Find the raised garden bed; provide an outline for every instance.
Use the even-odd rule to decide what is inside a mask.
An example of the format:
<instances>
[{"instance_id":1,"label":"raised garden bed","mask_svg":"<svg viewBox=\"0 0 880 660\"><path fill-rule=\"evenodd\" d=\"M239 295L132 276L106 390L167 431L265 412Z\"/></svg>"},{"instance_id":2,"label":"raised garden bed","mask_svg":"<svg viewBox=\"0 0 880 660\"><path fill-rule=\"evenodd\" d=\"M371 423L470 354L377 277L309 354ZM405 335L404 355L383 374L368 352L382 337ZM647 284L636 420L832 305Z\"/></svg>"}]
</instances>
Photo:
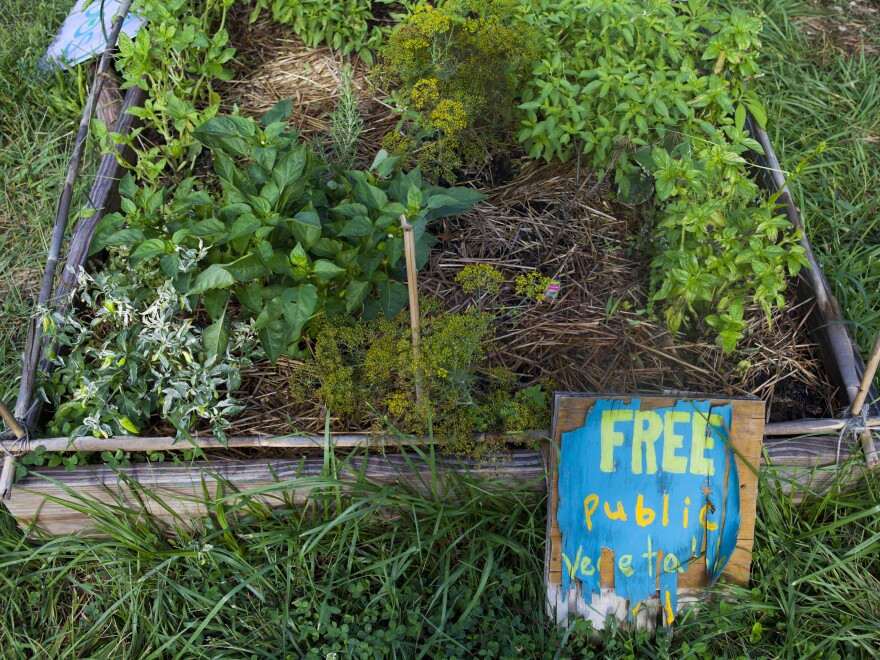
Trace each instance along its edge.
<instances>
[{"instance_id":1,"label":"raised garden bed","mask_svg":"<svg viewBox=\"0 0 880 660\"><path fill-rule=\"evenodd\" d=\"M647 206L609 202L610 176L592 172L578 160L547 164L515 154L497 158L474 175L474 182L487 196L469 212L434 222L433 231L439 238L419 279L420 291L442 300L449 314L485 304L509 311L486 355L488 367L507 367L523 388L551 377L560 391L652 393L705 392L728 396L754 395L767 401L766 456L782 481L801 482L808 492L822 487L811 471L815 466L834 466L859 448L854 438L834 434L813 436L774 423L840 415L853 404L865 368L832 294L804 236L800 241L811 264L791 283L787 309L774 312L769 327L759 307L746 310L744 337L733 353L706 339L682 340L644 311L650 294L645 250L652 238L643 229ZM349 462L344 470L386 482L401 478L406 461L395 456L393 442L378 452L366 451L378 441L366 433L378 418L366 416L357 428L325 415L326 401L292 396L290 382L307 358L281 356L274 364L265 360L243 369L241 396L246 412L231 421L227 450L204 426L193 428L194 443L210 448L209 459L176 465L153 463L120 468L97 465L42 469L19 480L7 505L16 517L56 534L89 527L88 507L64 507L75 495L139 507L137 483L161 495L171 508L145 507L169 522L204 513L207 497L218 485L246 492L281 480L299 498L296 480L319 474L325 451L363 449L365 456ZM244 112L259 116L285 98L293 98L291 123L308 139L327 131L327 115L339 102L345 63L327 48L309 49L273 24L261 24L233 37L241 59L236 79L219 86L226 104L238 103ZM119 183L124 170L113 155L104 156L90 198L96 213L77 222L54 300L76 287L77 272L86 265L92 236L102 218L119 206ZM464 293L454 277L465 267L476 263L494 267L509 284L519 275L536 272L560 282L559 297L521 308L511 285L488 297ZM476 469L542 486L543 458L532 437L512 436L510 446L472 460L447 462L454 469ZM357 145L356 159L368 165L387 134L395 130L396 114L365 78L367 68L356 62L351 87L357 93L365 128ZM156 452L189 445L171 438L174 428L160 420L140 438L31 439L24 450L47 444L55 450ZM750 116L748 126L765 153L751 155L768 195L776 194L793 226L802 227L766 134ZM43 342L31 339L16 416L33 429L41 428L40 404L31 397ZM143 105L145 92L133 87L125 95L124 108ZM130 133L136 118L123 113L114 127L118 134ZM203 176L210 164L199 160L196 167ZM269 504L285 502L259 493Z\"/></svg>"}]
</instances>

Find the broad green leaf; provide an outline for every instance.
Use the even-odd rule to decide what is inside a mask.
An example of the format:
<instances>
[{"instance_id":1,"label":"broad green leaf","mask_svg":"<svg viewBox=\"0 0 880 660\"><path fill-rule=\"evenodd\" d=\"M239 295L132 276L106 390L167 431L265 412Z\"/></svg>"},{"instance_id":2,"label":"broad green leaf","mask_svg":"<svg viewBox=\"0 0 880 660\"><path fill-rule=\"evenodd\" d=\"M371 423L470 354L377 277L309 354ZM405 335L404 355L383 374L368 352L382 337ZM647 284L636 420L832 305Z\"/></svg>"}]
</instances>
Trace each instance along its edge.
<instances>
[{"instance_id":1,"label":"broad green leaf","mask_svg":"<svg viewBox=\"0 0 880 660\"><path fill-rule=\"evenodd\" d=\"M284 317L288 324L292 337L289 341L297 341L302 334L302 330L315 311L318 298L317 289L312 284L305 284L298 287L286 289L282 296L282 301Z\"/></svg>"},{"instance_id":2,"label":"broad green leaf","mask_svg":"<svg viewBox=\"0 0 880 660\"><path fill-rule=\"evenodd\" d=\"M230 291L225 289L212 289L205 293L202 300L205 309L212 320L216 320L221 317L224 313L230 297Z\"/></svg>"},{"instance_id":3,"label":"broad green leaf","mask_svg":"<svg viewBox=\"0 0 880 660\"><path fill-rule=\"evenodd\" d=\"M254 149L253 156L257 163L267 171L271 171L274 165L277 154L277 151L275 147L270 146L268 147L261 147Z\"/></svg>"},{"instance_id":4,"label":"broad green leaf","mask_svg":"<svg viewBox=\"0 0 880 660\"><path fill-rule=\"evenodd\" d=\"M309 163L309 151L304 147L298 147L279 158L272 172L273 180L277 186L280 193L277 208L285 209L302 195L308 182L310 172Z\"/></svg>"},{"instance_id":5,"label":"broad green leaf","mask_svg":"<svg viewBox=\"0 0 880 660\"><path fill-rule=\"evenodd\" d=\"M242 156L247 155L250 144L245 138L251 137L255 134L256 128L254 120L230 115L212 118L197 128L193 133L193 137L212 150L219 150L233 155Z\"/></svg>"},{"instance_id":6,"label":"broad green leaf","mask_svg":"<svg viewBox=\"0 0 880 660\"><path fill-rule=\"evenodd\" d=\"M253 214L247 213L237 218L232 226L229 237L229 241L242 237L251 235L262 225Z\"/></svg>"},{"instance_id":7,"label":"broad green leaf","mask_svg":"<svg viewBox=\"0 0 880 660\"><path fill-rule=\"evenodd\" d=\"M235 284L236 280L234 276L225 268L225 265L214 264L204 271L198 274L191 289L185 293L192 295L201 294L211 289L222 289L230 287Z\"/></svg>"},{"instance_id":8,"label":"broad green leaf","mask_svg":"<svg viewBox=\"0 0 880 660\"><path fill-rule=\"evenodd\" d=\"M207 364L210 365L215 363L224 357L228 345L229 335L226 316L224 314L212 324L203 330L202 337L202 343L205 349L207 358Z\"/></svg>"},{"instance_id":9,"label":"broad green leaf","mask_svg":"<svg viewBox=\"0 0 880 660\"><path fill-rule=\"evenodd\" d=\"M363 204L346 202L338 205L330 209L331 213L335 213L347 218L351 218L368 215L369 211Z\"/></svg>"},{"instance_id":10,"label":"broad green leaf","mask_svg":"<svg viewBox=\"0 0 880 660\"><path fill-rule=\"evenodd\" d=\"M273 320L280 319L283 315L283 306L280 295L267 302L255 321L255 328L259 330L268 326Z\"/></svg>"},{"instance_id":11,"label":"broad green leaf","mask_svg":"<svg viewBox=\"0 0 880 660\"><path fill-rule=\"evenodd\" d=\"M115 232L107 237L104 241L104 246L126 245L126 246L140 243L144 241L145 237L143 231L139 229L127 228Z\"/></svg>"},{"instance_id":12,"label":"broad green leaf","mask_svg":"<svg viewBox=\"0 0 880 660\"><path fill-rule=\"evenodd\" d=\"M389 202L386 193L381 189L368 183L363 178L358 178L353 187L352 193L356 201L366 206L371 209L380 210Z\"/></svg>"},{"instance_id":13,"label":"broad green leaf","mask_svg":"<svg viewBox=\"0 0 880 660\"><path fill-rule=\"evenodd\" d=\"M290 222L291 230L297 241L301 243L306 249L309 249L318 242L321 237L322 228L320 218L313 205L310 202L305 208L294 216Z\"/></svg>"},{"instance_id":14,"label":"broad green leaf","mask_svg":"<svg viewBox=\"0 0 880 660\"><path fill-rule=\"evenodd\" d=\"M408 301L408 289L403 283L388 280L384 280L378 284L379 298L379 302L386 318L392 319L401 311Z\"/></svg>"},{"instance_id":15,"label":"broad green leaf","mask_svg":"<svg viewBox=\"0 0 880 660\"><path fill-rule=\"evenodd\" d=\"M325 237L323 237L310 249L311 253L319 257L333 258L345 248L345 244L341 241Z\"/></svg>"},{"instance_id":16,"label":"broad green leaf","mask_svg":"<svg viewBox=\"0 0 880 660\"><path fill-rule=\"evenodd\" d=\"M371 282L367 281L355 280L349 284L345 294L346 312L351 313L360 309L364 300L372 287Z\"/></svg>"},{"instance_id":17,"label":"broad green leaf","mask_svg":"<svg viewBox=\"0 0 880 660\"><path fill-rule=\"evenodd\" d=\"M163 272L169 277L175 277L179 275L179 254L175 252L173 253L164 255L160 259L160 264Z\"/></svg>"},{"instance_id":18,"label":"broad green leaf","mask_svg":"<svg viewBox=\"0 0 880 660\"><path fill-rule=\"evenodd\" d=\"M252 313L258 314L262 311L263 307L261 291L259 284L255 282L251 282L246 286L241 286L235 287L234 291L236 296L243 306Z\"/></svg>"},{"instance_id":19,"label":"broad green leaf","mask_svg":"<svg viewBox=\"0 0 880 660\"><path fill-rule=\"evenodd\" d=\"M261 117L261 121L265 126L286 120L292 114L292 99L288 98L278 102L266 113Z\"/></svg>"},{"instance_id":20,"label":"broad green leaf","mask_svg":"<svg viewBox=\"0 0 880 660\"><path fill-rule=\"evenodd\" d=\"M374 228L372 224L368 218L364 216L357 216L346 222L343 228L339 233L339 237L350 237L354 238L368 236L372 235Z\"/></svg>"},{"instance_id":21,"label":"broad green leaf","mask_svg":"<svg viewBox=\"0 0 880 660\"><path fill-rule=\"evenodd\" d=\"M226 226L221 220L212 217L198 222L190 228L190 236L203 237L223 233L226 231Z\"/></svg>"},{"instance_id":22,"label":"broad green leaf","mask_svg":"<svg viewBox=\"0 0 880 660\"><path fill-rule=\"evenodd\" d=\"M315 276L316 277L323 280L328 280L346 272L346 270L337 266L332 262L324 259L317 259L312 266L312 271Z\"/></svg>"},{"instance_id":23,"label":"broad green leaf","mask_svg":"<svg viewBox=\"0 0 880 660\"><path fill-rule=\"evenodd\" d=\"M264 277L267 273L266 267L260 261L259 257L253 253L249 253L224 267L238 282L246 282Z\"/></svg>"},{"instance_id":24,"label":"broad green leaf","mask_svg":"<svg viewBox=\"0 0 880 660\"><path fill-rule=\"evenodd\" d=\"M465 212L472 208L480 201L485 199L485 195L473 189L461 187L455 187L447 189L437 189L437 193L454 200L435 208L431 208L425 215L425 217L428 221L438 218L457 214Z\"/></svg>"},{"instance_id":25,"label":"broad green leaf","mask_svg":"<svg viewBox=\"0 0 880 660\"><path fill-rule=\"evenodd\" d=\"M142 243L131 253L130 258L133 261L139 260L166 253L165 241L157 238L152 238Z\"/></svg>"},{"instance_id":26,"label":"broad green leaf","mask_svg":"<svg viewBox=\"0 0 880 660\"><path fill-rule=\"evenodd\" d=\"M270 321L262 328L257 333L264 351L268 359L274 364L278 358L284 351L288 343L286 340L288 335L286 325L281 319L275 319Z\"/></svg>"}]
</instances>

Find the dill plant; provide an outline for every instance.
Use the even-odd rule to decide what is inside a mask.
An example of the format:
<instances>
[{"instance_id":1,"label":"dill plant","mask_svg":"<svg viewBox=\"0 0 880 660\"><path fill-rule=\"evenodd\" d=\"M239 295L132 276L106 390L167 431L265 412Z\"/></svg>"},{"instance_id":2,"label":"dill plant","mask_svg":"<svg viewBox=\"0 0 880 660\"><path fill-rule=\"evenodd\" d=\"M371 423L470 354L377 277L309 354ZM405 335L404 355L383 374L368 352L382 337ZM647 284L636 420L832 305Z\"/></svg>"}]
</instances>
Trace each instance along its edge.
<instances>
[{"instance_id":1,"label":"dill plant","mask_svg":"<svg viewBox=\"0 0 880 660\"><path fill-rule=\"evenodd\" d=\"M413 362L409 323L402 317L361 322L337 320L324 326L315 341L313 360L304 362L293 375L290 388L296 401L307 402L316 398L349 428L372 425L376 431L382 431L389 425L406 433L427 434L429 417L435 434L456 449L474 452L486 448L473 445L472 435L484 432L518 432L548 427L549 415L547 384L521 389L517 377L506 369L486 367L487 347L494 335L492 314L472 308L460 313L449 313L438 299L426 298L421 301L423 316L421 332L421 362ZM421 378L425 399L420 406L414 395L416 378Z\"/></svg>"},{"instance_id":2,"label":"dill plant","mask_svg":"<svg viewBox=\"0 0 880 660\"><path fill-rule=\"evenodd\" d=\"M518 21L519 5L512 0L492 0L485 2L470 0L453 0L436 7L426 4L419 7L395 29L380 52L380 65L374 70L379 83L392 90L391 100L402 113L397 132L386 138L385 147L393 153L407 156L433 178L453 183L463 169L474 170L487 164L493 153L504 150L503 143L511 141L514 123L517 116L516 100L536 53L535 44L536 32Z\"/></svg>"}]
</instances>

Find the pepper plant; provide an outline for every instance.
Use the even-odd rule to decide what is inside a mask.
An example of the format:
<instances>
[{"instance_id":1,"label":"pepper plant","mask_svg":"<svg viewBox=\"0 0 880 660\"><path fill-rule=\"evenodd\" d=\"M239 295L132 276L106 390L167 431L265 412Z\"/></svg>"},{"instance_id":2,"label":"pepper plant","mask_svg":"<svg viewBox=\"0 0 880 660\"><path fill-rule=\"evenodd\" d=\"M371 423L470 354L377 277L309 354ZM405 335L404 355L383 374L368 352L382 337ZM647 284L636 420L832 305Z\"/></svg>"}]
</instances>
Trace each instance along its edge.
<instances>
[{"instance_id":1,"label":"pepper plant","mask_svg":"<svg viewBox=\"0 0 880 660\"><path fill-rule=\"evenodd\" d=\"M192 299L200 296L209 315L221 320L233 296L253 319L265 353L274 361L283 353L298 355L300 338L315 329L318 318L356 312L367 318L396 315L406 303L404 251L400 218L403 214L414 227L417 264L423 267L435 238L426 231L429 221L468 210L483 196L468 188L440 188L424 183L417 169L407 173L395 170L397 159L381 151L367 171L337 169L318 160L307 145L299 143L285 121L291 110L290 100L278 104L259 121L238 116L213 117L193 132L196 139L211 150L221 192L197 189L195 178L184 179L176 188L136 187L130 175L121 184L122 212L106 216L96 233L92 248L96 251L108 246L128 246L131 264L152 259L179 291Z\"/></svg>"}]
</instances>

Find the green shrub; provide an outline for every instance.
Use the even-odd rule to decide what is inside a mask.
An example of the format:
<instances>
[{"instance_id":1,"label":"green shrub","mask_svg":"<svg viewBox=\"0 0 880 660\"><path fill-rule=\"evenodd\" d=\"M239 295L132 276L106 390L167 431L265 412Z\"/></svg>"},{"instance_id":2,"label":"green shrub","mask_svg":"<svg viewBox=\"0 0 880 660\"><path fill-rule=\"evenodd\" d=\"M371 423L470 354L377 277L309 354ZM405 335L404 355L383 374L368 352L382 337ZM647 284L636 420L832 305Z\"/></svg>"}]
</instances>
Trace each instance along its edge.
<instances>
[{"instance_id":1,"label":"green shrub","mask_svg":"<svg viewBox=\"0 0 880 660\"><path fill-rule=\"evenodd\" d=\"M769 324L773 307L783 308L789 281L807 263L804 250L797 242L799 235L784 216L780 216L774 199L768 199L753 180L743 173L746 163L741 154L750 149L761 152L760 145L745 134L742 124L725 126L714 134L711 141L683 140L671 152L659 147L643 154L653 175L659 207L654 229L651 304L659 301L663 307L668 328L674 334L682 324L699 327L706 324L714 330L718 342L725 352L733 352L745 329L744 306L750 302L758 303L764 310Z\"/></svg>"},{"instance_id":2,"label":"green shrub","mask_svg":"<svg viewBox=\"0 0 880 660\"><path fill-rule=\"evenodd\" d=\"M669 0L563 0L552 3L533 3L524 20L540 29L543 39L543 58L536 62L525 85L521 109L527 111L519 137L530 156L566 160L580 150L592 167L605 167L620 149L619 171L625 172L629 148L654 144L669 132L701 135L705 127L733 114L735 104L741 101L762 116L759 101L746 89L745 80L759 72L754 57L762 22L737 9L728 15L703 2L673 2Z\"/></svg>"},{"instance_id":3,"label":"green shrub","mask_svg":"<svg viewBox=\"0 0 880 660\"><path fill-rule=\"evenodd\" d=\"M486 164L492 153L502 148L517 117L516 100L535 55L535 32L518 21L519 6L512 0L452 0L436 8L429 5L422 5L394 31L381 51L381 64L377 71L378 82L392 90L391 101L403 112L397 133L392 135L386 145L392 152L410 155L429 176L452 183L461 169L476 169Z\"/></svg>"},{"instance_id":4,"label":"green shrub","mask_svg":"<svg viewBox=\"0 0 880 660\"><path fill-rule=\"evenodd\" d=\"M656 214L650 243L652 292L648 309L658 304L673 335L681 328L712 333L726 352L734 350L745 329L744 308L754 301L764 309L769 323L772 307L782 307L789 278L806 263L796 232L752 180L743 154L750 149L761 154L761 147L744 132L747 108L762 126L766 119L763 107L746 85L759 71L755 61L762 21L737 9L727 12L705 3L664 0L564 0L554 3L533 3L523 18L543 33L543 57L534 65L519 106L526 114L519 136L530 156L566 160L577 154L591 167L613 171L621 200L631 204L645 202L654 192Z\"/></svg>"},{"instance_id":5,"label":"green shrub","mask_svg":"<svg viewBox=\"0 0 880 660\"><path fill-rule=\"evenodd\" d=\"M250 18L251 22L256 20L264 9L270 9L274 21L290 26L295 34L308 46L314 48L325 44L345 55L356 54L369 64L373 62L372 52L379 48L388 31L380 25L373 13L374 4L406 8L421 1L403 0L399 2L392 0L258 0Z\"/></svg>"},{"instance_id":6,"label":"green shrub","mask_svg":"<svg viewBox=\"0 0 880 660\"><path fill-rule=\"evenodd\" d=\"M146 21L134 38L120 33L116 66L123 79L122 88L139 87L147 92L147 98L141 107L131 107L126 112L144 120L146 125L126 135L110 132L100 121L95 120L95 133L108 152L117 153L115 146L122 143L129 146L137 153L133 170L145 181L157 181L169 167L175 173L193 164L202 147L193 136L195 128L217 114L221 97L212 89L212 82L231 79L232 72L223 66L234 56L235 50L227 46L229 35L224 26L228 10L234 0L135 0L132 9ZM137 138L146 127L158 132L160 143L143 147ZM120 156L120 163L126 167L132 167Z\"/></svg>"}]
</instances>

